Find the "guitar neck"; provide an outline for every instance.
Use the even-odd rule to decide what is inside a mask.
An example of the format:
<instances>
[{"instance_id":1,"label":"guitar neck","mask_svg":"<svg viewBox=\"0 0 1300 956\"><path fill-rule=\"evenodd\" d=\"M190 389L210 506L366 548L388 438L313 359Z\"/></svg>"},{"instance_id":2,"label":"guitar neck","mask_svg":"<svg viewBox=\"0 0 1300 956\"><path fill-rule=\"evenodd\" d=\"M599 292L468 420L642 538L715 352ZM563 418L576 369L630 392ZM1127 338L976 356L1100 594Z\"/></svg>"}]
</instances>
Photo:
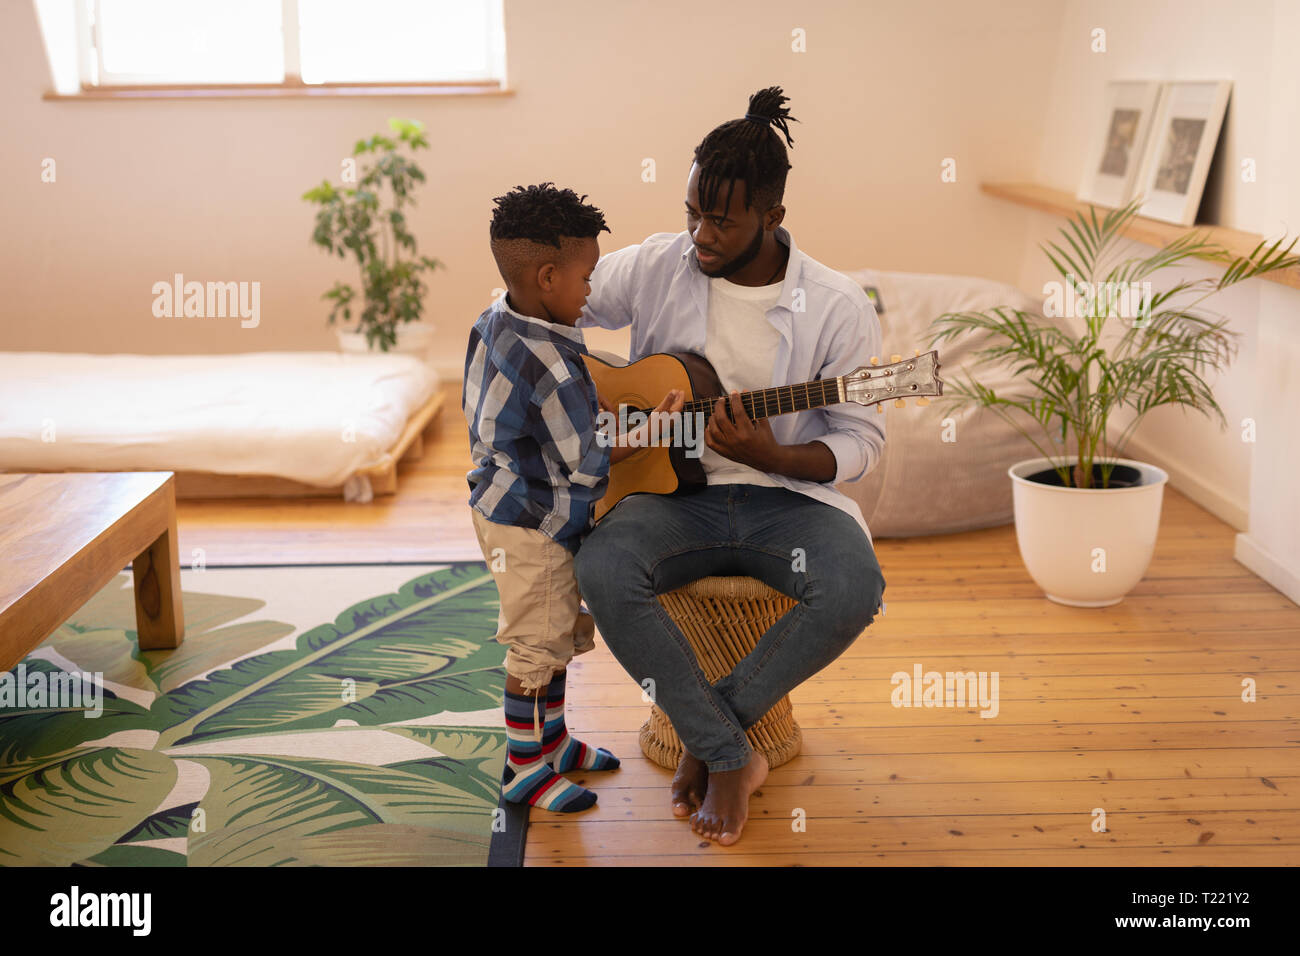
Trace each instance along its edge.
<instances>
[{"instance_id":1,"label":"guitar neck","mask_svg":"<svg viewBox=\"0 0 1300 956\"><path fill-rule=\"evenodd\" d=\"M781 415L839 403L845 400L841 397L842 377L837 377L791 385L741 392L739 396L747 415L753 420ZM714 396L685 403L683 413L703 412L707 422L719 397L727 396Z\"/></svg>"}]
</instances>

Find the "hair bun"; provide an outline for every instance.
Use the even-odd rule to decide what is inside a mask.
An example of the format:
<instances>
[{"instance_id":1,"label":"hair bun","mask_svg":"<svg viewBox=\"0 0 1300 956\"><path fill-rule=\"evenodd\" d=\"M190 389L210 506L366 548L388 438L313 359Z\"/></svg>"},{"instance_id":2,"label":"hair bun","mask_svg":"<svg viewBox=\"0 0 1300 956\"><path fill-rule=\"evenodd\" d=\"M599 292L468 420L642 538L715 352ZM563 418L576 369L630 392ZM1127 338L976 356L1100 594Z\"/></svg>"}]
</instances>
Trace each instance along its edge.
<instances>
[{"instance_id":1,"label":"hair bun","mask_svg":"<svg viewBox=\"0 0 1300 956\"><path fill-rule=\"evenodd\" d=\"M793 147L793 140L789 134L788 121L798 122L789 115L789 109L783 105L789 99L779 86L772 86L759 91L750 97L747 110L744 119L759 125L775 125L784 136L788 145Z\"/></svg>"}]
</instances>

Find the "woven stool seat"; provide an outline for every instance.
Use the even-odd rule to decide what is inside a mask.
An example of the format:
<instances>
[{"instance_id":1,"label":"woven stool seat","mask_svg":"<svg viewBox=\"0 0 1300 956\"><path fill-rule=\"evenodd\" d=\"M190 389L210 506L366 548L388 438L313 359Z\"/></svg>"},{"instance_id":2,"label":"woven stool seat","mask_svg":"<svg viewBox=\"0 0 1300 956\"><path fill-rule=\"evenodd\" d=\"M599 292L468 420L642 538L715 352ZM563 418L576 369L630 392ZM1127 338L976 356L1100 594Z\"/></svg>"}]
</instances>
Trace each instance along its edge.
<instances>
[{"instance_id":1,"label":"woven stool seat","mask_svg":"<svg viewBox=\"0 0 1300 956\"><path fill-rule=\"evenodd\" d=\"M714 685L754 649L763 634L781 617L797 604L796 600L772 588L760 580L746 576L701 578L657 598L688 640L708 681ZM801 732L794 720L792 706L787 695L745 733L752 748L764 754L772 769L795 757L801 749ZM640 746L648 760L674 771L683 755L683 745L665 713L655 704L640 732Z\"/></svg>"}]
</instances>

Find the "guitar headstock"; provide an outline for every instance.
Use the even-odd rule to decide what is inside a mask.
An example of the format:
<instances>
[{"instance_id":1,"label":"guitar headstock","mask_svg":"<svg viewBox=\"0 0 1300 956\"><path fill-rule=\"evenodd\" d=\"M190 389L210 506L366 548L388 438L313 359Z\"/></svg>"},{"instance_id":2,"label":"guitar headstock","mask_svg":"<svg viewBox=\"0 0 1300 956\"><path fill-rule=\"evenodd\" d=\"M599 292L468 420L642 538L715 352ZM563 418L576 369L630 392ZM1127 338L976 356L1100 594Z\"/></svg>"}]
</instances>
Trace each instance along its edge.
<instances>
[{"instance_id":1,"label":"guitar headstock","mask_svg":"<svg viewBox=\"0 0 1300 956\"><path fill-rule=\"evenodd\" d=\"M923 354L914 348L914 357L906 360L897 354L892 355L890 365L880 365L877 357L871 357L871 366L863 366L844 376L846 399L865 405L877 404L877 412L883 412L882 402L893 399L896 407L904 407L906 398L915 396L917 405L929 405L929 396L943 395L943 382L937 374L940 367L937 351L933 350Z\"/></svg>"}]
</instances>

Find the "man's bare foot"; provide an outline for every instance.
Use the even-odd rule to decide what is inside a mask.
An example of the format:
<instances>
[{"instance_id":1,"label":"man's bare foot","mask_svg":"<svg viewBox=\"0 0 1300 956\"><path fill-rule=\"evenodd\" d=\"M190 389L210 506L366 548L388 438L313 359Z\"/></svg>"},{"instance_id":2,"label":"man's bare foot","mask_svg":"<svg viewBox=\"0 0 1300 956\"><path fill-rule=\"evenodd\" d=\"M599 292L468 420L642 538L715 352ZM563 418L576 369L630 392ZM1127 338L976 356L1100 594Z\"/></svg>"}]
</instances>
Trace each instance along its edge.
<instances>
[{"instance_id":1,"label":"man's bare foot","mask_svg":"<svg viewBox=\"0 0 1300 956\"><path fill-rule=\"evenodd\" d=\"M738 841L748 816L749 797L766 779L769 767L766 758L755 750L750 762L744 767L737 770L711 773L708 782L708 789L701 809L691 816L692 829L697 833L722 845L732 845Z\"/></svg>"},{"instance_id":2,"label":"man's bare foot","mask_svg":"<svg viewBox=\"0 0 1300 956\"><path fill-rule=\"evenodd\" d=\"M677 817L686 817L700 804L704 801L708 785L708 770L706 765L684 750L683 755L671 784L673 814Z\"/></svg>"}]
</instances>

